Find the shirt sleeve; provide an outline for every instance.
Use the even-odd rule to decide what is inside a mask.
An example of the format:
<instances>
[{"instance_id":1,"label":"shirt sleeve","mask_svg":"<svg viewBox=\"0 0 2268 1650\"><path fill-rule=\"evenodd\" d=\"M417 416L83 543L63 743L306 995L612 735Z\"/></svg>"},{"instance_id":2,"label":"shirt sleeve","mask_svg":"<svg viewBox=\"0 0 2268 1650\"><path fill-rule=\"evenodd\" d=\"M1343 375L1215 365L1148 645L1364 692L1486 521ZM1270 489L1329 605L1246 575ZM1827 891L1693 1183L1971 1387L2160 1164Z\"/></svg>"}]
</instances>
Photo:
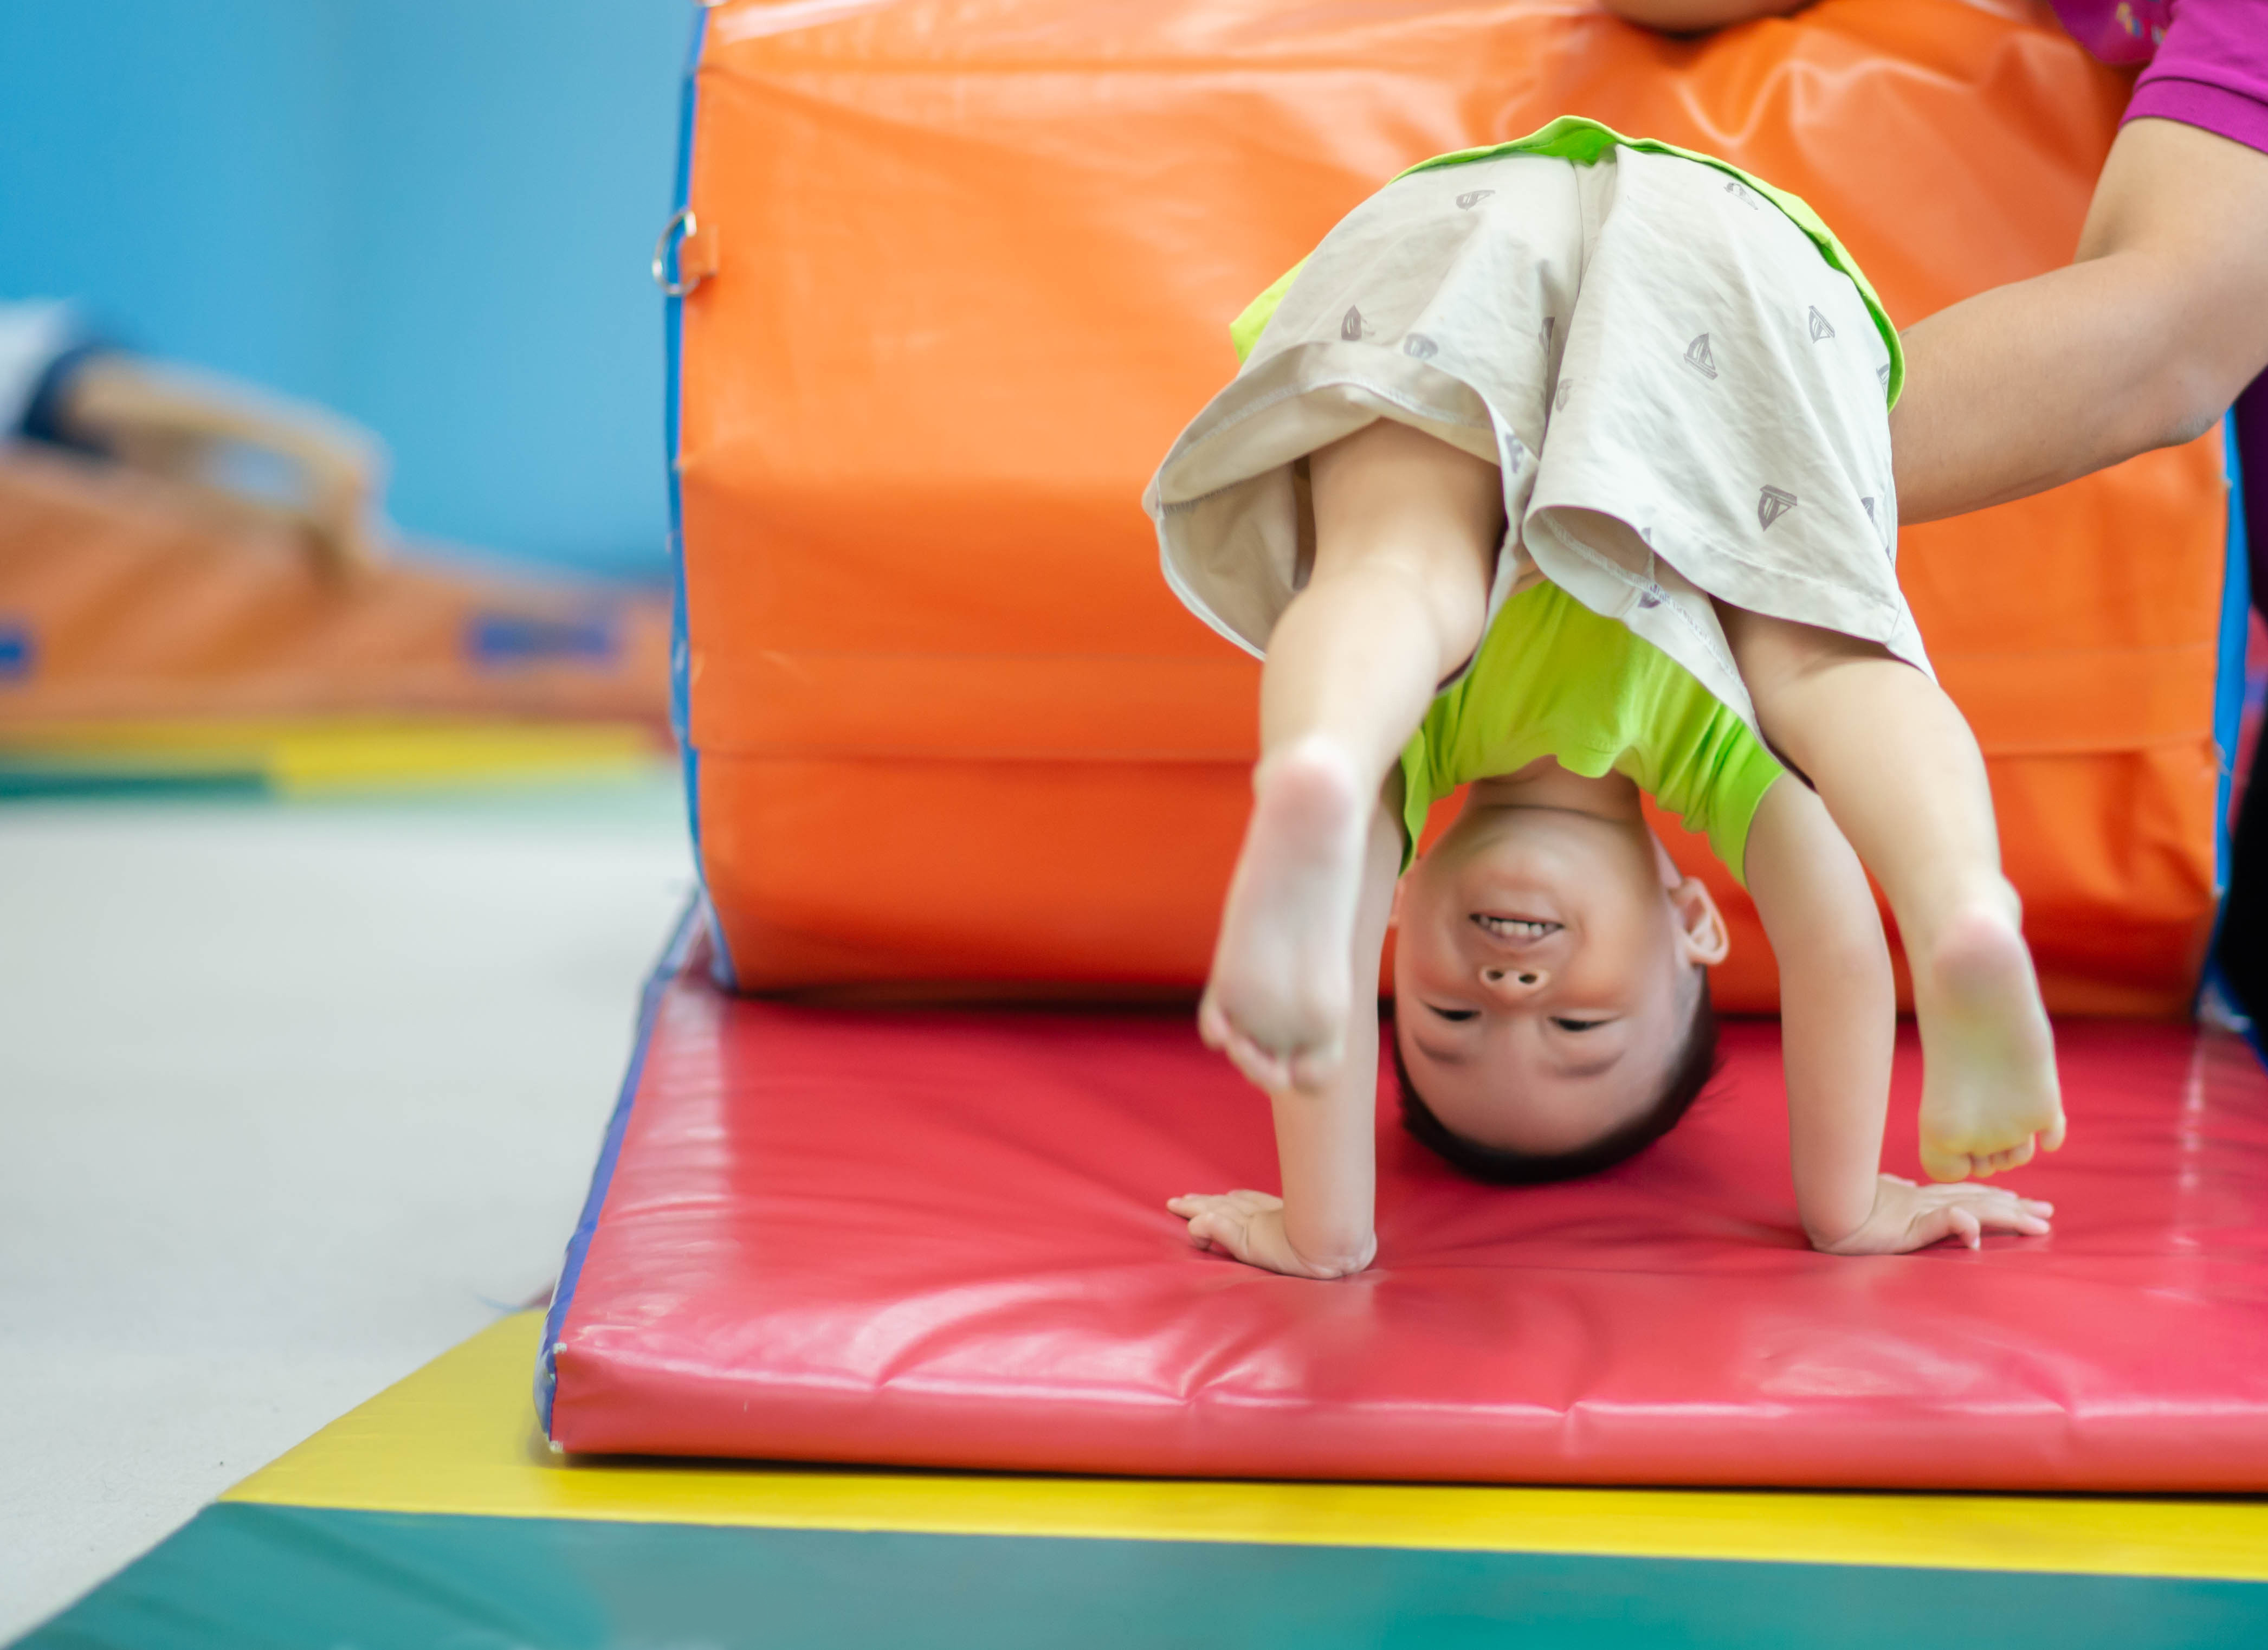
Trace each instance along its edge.
<instances>
[{"instance_id":1,"label":"shirt sleeve","mask_svg":"<svg viewBox=\"0 0 2268 1650\"><path fill-rule=\"evenodd\" d=\"M2268 0L2176 0L2162 40L2138 82L2124 119L2163 118L2199 128L2268 153Z\"/></svg>"},{"instance_id":2,"label":"shirt sleeve","mask_svg":"<svg viewBox=\"0 0 2268 1650\"><path fill-rule=\"evenodd\" d=\"M71 306L64 302L0 302L0 441L12 441L26 436L26 420L56 364L90 341Z\"/></svg>"}]
</instances>

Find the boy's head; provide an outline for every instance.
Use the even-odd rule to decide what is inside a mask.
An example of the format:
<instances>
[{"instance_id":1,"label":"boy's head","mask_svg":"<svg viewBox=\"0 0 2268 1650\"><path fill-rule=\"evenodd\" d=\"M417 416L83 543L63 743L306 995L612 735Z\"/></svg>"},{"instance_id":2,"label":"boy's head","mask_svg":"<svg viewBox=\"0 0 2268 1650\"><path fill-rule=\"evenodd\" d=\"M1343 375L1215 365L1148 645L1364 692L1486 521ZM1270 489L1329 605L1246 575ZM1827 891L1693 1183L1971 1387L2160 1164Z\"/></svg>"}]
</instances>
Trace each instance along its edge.
<instances>
[{"instance_id":1,"label":"boy's head","mask_svg":"<svg viewBox=\"0 0 2268 1650\"><path fill-rule=\"evenodd\" d=\"M1499 1182L1534 1182L1592 1172L1640 1150L1676 1123L1714 1072L1716 1031L1705 969L1726 955L1725 925L1704 884L1679 874L1634 809L1626 818L1559 806L1469 805L1454 827L1407 873L1396 895L1394 1046L1405 1126L1465 1173Z\"/></svg>"}]
</instances>

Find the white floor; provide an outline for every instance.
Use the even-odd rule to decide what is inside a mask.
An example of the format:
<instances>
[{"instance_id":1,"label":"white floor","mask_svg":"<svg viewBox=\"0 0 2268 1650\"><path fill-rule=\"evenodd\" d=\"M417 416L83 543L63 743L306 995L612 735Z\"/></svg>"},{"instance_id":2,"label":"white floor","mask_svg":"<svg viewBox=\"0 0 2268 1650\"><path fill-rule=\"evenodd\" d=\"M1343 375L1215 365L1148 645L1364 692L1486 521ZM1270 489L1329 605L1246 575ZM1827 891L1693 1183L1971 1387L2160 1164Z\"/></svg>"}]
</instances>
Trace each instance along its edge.
<instances>
[{"instance_id":1,"label":"white floor","mask_svg":"<svg viewBox=\"0 0 2268 1650\"><path fill-rule=\"evenodd\" d=\"M659 777L603 790L408 803L0 806L0 1643L12 1638L177 1527L215 1494L342 1412L550 1283L628 1049L637 987L690 883L674 784Z\"/></svg>"}]
</instances>

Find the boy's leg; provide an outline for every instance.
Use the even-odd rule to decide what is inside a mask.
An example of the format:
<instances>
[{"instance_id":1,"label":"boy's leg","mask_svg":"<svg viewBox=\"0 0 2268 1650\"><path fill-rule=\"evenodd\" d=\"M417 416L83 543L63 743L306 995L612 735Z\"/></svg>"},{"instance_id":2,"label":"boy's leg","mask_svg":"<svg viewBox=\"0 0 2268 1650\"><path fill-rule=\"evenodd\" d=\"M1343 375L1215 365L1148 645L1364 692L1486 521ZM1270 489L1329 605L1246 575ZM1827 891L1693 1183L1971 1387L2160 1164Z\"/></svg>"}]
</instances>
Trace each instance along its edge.
<instances>
[{"instance_id":1,"label":"boy's leg","mask_svg":"<svg viewBox=\"0 0 2268 1650\"><path fill-rule=\"evenodd\" d=\"M2021 930L2019 899L2001 873L1991 792L1980 752L1964 718L1933 680L1871 643L1719 605L1725 629L1767 735L1813 782L1833 818L1889 896L1911 972L1926 1064L1921 1120L1922 1164L1935 1179L1954 1180L2014 1167L2030 1159L2036 1142L2056 1148L2065 1131L2050 1028Z\"/></svg>"},{"instance_id":2,"label":"boy's leg","mask_svg":"<svg viewBox=\"0 0 2268 1650\"><path fill-rule=\"evenodd\" d=\"M1251 1079L1273 1091L1319 1087L1344 1056L1347 1018L1359 985L1348 970L1366 832L1382 784L1441 681L1478 645L1504 516L1498 468L1424 433L1383 420L1311 455L1309 472L1317 541L1313 572L1272 630L1261 694L1262 748L1248 829L1230 888L1199 1022L1207 1043L1226 1050Z\"/></svg>"}]
</instances>

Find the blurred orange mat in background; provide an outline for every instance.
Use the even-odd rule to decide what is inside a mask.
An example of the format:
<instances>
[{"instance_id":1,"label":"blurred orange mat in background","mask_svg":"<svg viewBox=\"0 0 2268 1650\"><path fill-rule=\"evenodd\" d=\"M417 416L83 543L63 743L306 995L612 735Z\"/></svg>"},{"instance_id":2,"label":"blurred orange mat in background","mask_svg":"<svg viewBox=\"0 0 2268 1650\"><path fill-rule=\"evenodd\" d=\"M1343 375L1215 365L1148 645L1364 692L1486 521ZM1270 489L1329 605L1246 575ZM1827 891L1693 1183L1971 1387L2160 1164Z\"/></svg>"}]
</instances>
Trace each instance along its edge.
<instances>
[{"instance_id":1,"label":"blurred orange mat in background","mask_svg":"<svg viewBox=\"0 0 2268 1650\"><path fill-rule=\"evenodd\" d=\"M345 571L326 566L297 532L218 509L197 490L70 453L22 445L0 452L0 798L246 789L280 793L606 778L645 772L667 748L669 615L661 597L551 573L508 571L405 555Z\"/></svg>"}]
</instances>

